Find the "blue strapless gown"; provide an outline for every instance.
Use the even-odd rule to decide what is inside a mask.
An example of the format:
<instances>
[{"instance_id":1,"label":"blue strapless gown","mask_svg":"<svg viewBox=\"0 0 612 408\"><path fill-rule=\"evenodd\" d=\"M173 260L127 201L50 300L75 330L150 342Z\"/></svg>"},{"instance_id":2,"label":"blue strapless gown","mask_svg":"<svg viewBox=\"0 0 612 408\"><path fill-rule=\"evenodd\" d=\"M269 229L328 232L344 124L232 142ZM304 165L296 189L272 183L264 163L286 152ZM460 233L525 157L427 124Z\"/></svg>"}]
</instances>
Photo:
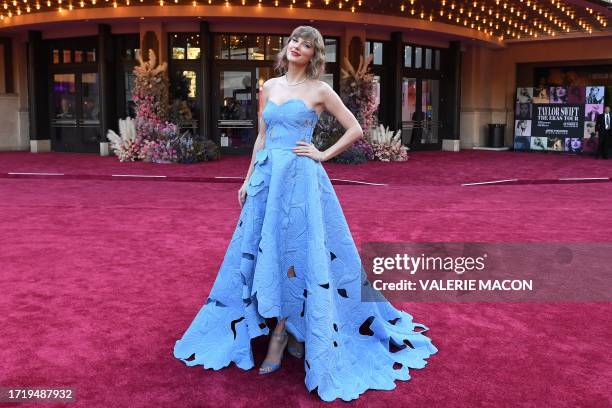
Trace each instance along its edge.
<instances>
[{"instance_id":1,"label":"blue strapless gown","mask_svg":"<svg viewBox=\"0 0 612 408\"><path fill-rule=\"evenodd\" d=\"M315 388L323 401L355 399L368 389L390 390L396 387L394 380L409 380L409 368L423 368L426 364L425 359L438 350L423 333L428 329L425 325L413 322L410 314L395 308L387 301L361 302L362 289L374 291L369 283L340 205L329 178L321 163L306 156L299 156L292 151L298 140L310 141L319 116L300 99L291 99L281 104L267 103L262 113L266 126L265 148L257 152L253 171L247 186L247 197L219 271L207 300L174 348L174 356L190 366L198 365L217 370L234 363L244 370L254 367L251 339L270 333L264 318L287 318L286 327L299 341L305 341L305 385L310 392Z\"/></svg>"}]
</instances>

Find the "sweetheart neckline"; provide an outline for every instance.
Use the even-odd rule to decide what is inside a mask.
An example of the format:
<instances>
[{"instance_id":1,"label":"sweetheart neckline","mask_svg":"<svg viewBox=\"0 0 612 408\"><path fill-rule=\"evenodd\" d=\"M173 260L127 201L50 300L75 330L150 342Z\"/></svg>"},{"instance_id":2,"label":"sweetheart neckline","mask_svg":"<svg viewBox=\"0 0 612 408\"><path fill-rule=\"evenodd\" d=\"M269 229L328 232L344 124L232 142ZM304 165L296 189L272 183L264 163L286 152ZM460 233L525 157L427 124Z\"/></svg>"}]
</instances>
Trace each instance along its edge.
<instances>
[{"instance_id":1,"label":"sweetheart neckline","mask_svg":"<svg viewBox=\"0 0 612 408\"><path fill-rule=\"evenodd\" d=\"M284 105L291 101L297 101L301 102L306 109L314 113L319 117L320 117L320 115L315 108L310 108L303 99L299 98L289 98L281 103L274 102L272 99L268 99L266 103L271 103L279 107Z\"/></svg>"}]
</instances>

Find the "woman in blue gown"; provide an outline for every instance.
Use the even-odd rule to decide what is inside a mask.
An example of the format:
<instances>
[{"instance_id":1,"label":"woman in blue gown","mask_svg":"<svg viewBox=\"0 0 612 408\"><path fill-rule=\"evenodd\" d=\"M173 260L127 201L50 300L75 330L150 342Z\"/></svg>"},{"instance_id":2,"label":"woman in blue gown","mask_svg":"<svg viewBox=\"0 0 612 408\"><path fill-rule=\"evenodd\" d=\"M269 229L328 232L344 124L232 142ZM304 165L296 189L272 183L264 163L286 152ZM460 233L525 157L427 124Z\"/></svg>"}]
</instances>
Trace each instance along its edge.
<instances>
[{"instance_id":1,"label":"woman in blue gown","mask_svg":"<svg viewBox=\"0 0 612 408\"><path fill-rule=\"evenodd\" d=\"M234 363L244 370L254 367L251 339L263 335L270 335L267 355L259 369L259 374L268 374L279 369L285 349L295 357L304 358L305 384L309 391L315 389L323 401L355 399L368 389L389 390L395 388L395 380L409 380L409 368L422 368L437 349L423 333L428 329L425 325L413 322L410 314L395 308L385 299L377 301L362 301L363 296L376 297L368 280L339 202L326 172L321 164L345 150L363 135L361 126L330 86L318 79L324 70L325 47L321 34L312 26L300 26L294 30L277 58L277 68L287 72L283 76L270 79L263 84L264 108L250 166L244 183L238 193L241 213L217 276L207 300L174 348L174 356L190 366L198 365L217 370ZM310 141L320 113L324 109L336 117L347 131L331 148L321 152ZM276 321L272 328L267 325L267 320Z\"/></svg>"}]
</instances>

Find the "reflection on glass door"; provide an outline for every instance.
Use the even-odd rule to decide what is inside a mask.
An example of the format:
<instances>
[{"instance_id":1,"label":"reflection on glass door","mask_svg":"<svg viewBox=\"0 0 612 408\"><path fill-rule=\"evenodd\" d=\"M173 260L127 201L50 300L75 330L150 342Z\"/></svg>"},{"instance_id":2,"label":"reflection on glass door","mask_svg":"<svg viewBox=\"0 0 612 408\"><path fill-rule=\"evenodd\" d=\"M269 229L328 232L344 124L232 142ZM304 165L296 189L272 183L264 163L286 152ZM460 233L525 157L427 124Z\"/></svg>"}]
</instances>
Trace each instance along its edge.
<instances>
[{"instance_id":1,"label":"reflection on glass door","mask_svg":"<svg viewBox=\"0 0 612 408\"><path fill-rule=\"evenodd\" d=\"M251 69L241 70L228 70L220 69L217 95L216 128L221 148L228 148L242 151L252 146L256 136L255 119L257 111L253 95L253 73Z\"/></svg>"},{"instance_id":2,"label":"reflection on glass door","mask_svg":"<svg viewBox=\"0 0 612 408\"><path fill-rule=\"evenodd\" d=\"M421 144L437 144L439 129L441 126L441 122L439 119L439 80L425 79L422 82L422 97L421 104L424 115L422 126Z\"/></svg>"},{"instance_id":3,"label":"reflection on glass door","mask_svg":"<svg viewBox=\"0 0 612 408\"><path fill-rule=\"evenodd\" d=\"M404 77L402 81L402 143L412 149L438 149L440 143L439 130L442 126L439 109L440 95L440 81L432 79L408 78Z\"/></svg>"},{"instance_id":4,"label":"reflection on glass door","mask_svg":"<svg viewBox=\"0 0 612 408\"><path fill-rule=\"evenodd\" d=\"M415 141L420 139L420 135L421 131L420 127L421 123L420 114L417 110L417 79L403 77L402 82L402 143L407 146L412 146Z\"/></svg>"},{"instance_id":5,"label":"reflection on glass door","mask_svg":"<svg viewBox=\"0 0 612 408\"><path fill-rule=\"evenodd\" d=\"M99 94L98 73L83 73L81 76L81 105L80 116L77 121L77 129L80 134L79 136L83 145L88 146L93 146L95 150L99 149L99 141L100 123Z\"/></svg>"},{"instance_id":6,"label":"reflection on glass door","mask_svg":"<svg viewBox=\"0 0 612 408\"><path fill-rule=\"evenodd\" d=\"M51 113L50 120L52 149L55 151L71 151L73 147L74 142L77 138L76 101L76 75L72 73L68 74L54 74L52 77L51 102Z\"/></svg>"},{"instance_id":7,"label":"reflection on glass door","mask_svg":"<svg viewBox=\"0 0 612 408\"><path fill-rule=\"evenodd\" d=\"M97 73L57 73L52 75L51 90L50 122L52 147L54 151L81 152L98 152L100 139L99 100L99 82Z\"/></svg>"}]
</instances>

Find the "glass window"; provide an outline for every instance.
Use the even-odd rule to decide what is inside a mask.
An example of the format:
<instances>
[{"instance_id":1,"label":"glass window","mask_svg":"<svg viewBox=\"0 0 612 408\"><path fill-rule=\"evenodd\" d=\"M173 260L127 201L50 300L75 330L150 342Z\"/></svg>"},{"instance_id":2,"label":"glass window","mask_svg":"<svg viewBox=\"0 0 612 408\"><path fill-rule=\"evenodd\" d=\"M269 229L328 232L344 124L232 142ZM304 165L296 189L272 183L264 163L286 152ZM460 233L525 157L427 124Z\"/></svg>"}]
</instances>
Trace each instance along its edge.
<instances>
[{"instance_id":1,"label":"glass window","mask_svg":"<svg viewBox=\"0 0 612 408\"><path fill-rule=\"evenodd\" d=\"M435 50L435 69L438 70L440 69L440 50Z\"/></svg>"},{"instance_id":2,"label":"glass window","mask_svg":"<svg viewBox=\"0 0 612 408\"><path fill-rule=\"evenodd\" d=\"M417 68L422 68L422 48L420 47L415 47L415 56L414 67Z\"/></svg>"},{"instance_id":3,"label":"glass window","mask_svg":"<svg viewBox=\"0 0 612 408\"><path fill-rule=\"evenodd\" d=\"M247 60L247 54L246 50L248 45L248 35L230 35L230 59L237 60Z\"/></svg>"},{"instance_id":4,"label":"glass window","mask_svg":"<svg viewBox=\"0 0 612 408\"><path fill-rule=\"evenodd\" d=\"M201 50L200 47L199 33L172 33L170 36L170 46L172 59L179 60L189 59L194 60L199 59Z\"/></svg>"},{"instance_id":5,"label":"glass window","mask_svg":"<svg viewBox=\"0 0 612 408\"><path fill-rule=\"evenodd\" d=\"M407 46L404 47L404 66L407 67L412 67L412 46L407 45Z\"/></svg>"},{"instance_id":6,"label":"glass window","mask_svg":"<svg viewBox=\"0 0 612 408\"><path fill-rule=\"evenodd\" d=\"M87 52L87 62L96 62L96 49L94 48L88 51Z\"/></svg>"},{"instance_id":7,"label":"glass window","mask_svg":"<svg viewBox=\"0 0 612 408\"><path fill-rule=\"evenodd\" d=\"M288 36L271 35L267 36L254 34L244 35L214 35L214 59L248 60L275 60L276 56L287 42L289 38ZM333 38L324 38L326 57L326 62L331 63L337 62L337 39Z\"/></svg>"},{"instance_id":8,"label":"glass window","mask_svg":"<svg viewBox=\"0 0 612 408\"><path fill-rule=\"evenodd\" d=\"M428 48L426 48L425 51L425 68L428 69L432 69L432 50Z\"/></svg>"},{"instance_id":9,"label":"glass window","mask_svg":"<svg viewBox=\"0 0 612 408\"><path fill-rule=\"evenodd\" d=\"M75 50L74 53L74 61L75 63L79 63L83 62L83 51L79 50Z\"/></svg>"},{"instance_id":10,"label":"glass window","mask_svg":"<svg viewBox=\"0 0 612 408\"><path fill-rule=\"evenodd\" d=\"M187 40L187 59L194 60L200 58L201 53L200 42L200 38L199 34L190 34Z\"/></svg>"},{"instance_id":11,"label":"glass window","mask_svg":"<svg viewBox=\"0 0 612 408\"><path fill-rule=\"evenodd\" d=\"M197 79L195 71L183 71L182 74L185 79L187 83L187 97L190 98L195 98L196 96Z\"/></svg>"},{"instance_id":12,"label":"glass window","mask_svg":"<svg viewBox=\"0 0 612 408\"><path fill-rule=\"evenodd\" d=\"M185 59L185 48L183 47L172 46L172 59Z\"/></svg>"},{"instance_id":13,"label":"glass window","mask_svg":"<svg viewBox=\"0 0 612 408\"><path fill-rule=\"evenodd\" d=\"M71 63L71 50L63 50L63 57L62 62L65 63Z\"/></svg>"},{"instance_id":14,"label":"glass window","mask_svg":"<svg viewBox=\"0 0 612 408\"><path fill-rule=\"evenodd\" d=\"M281 36L266 36L266 43L265 58L268 60L274 60L282 48L283 44L283 40Z\"/></svg>"},{"instance_id":15,"label":"glass window","mask_svg":"<svg viewBox=\"0 0 612 408\"><path fill-rule=\"evenodd\" d=\"M229 59L229 49L228 36L224 35L214 35L214 59Z\"/></svg>"},{"instance_id":16,"label":"glass window","mask_svg":"<svg viewBox=\"0 0 612 408\"><path fill-rule=\"evenodd\" d=\"M57 49L53 49L52 54L52 58L53 64L58 64L60 63L59 50Z\"/></svg>"},{"instance_id":17,"label":"glass window","mask_svg":"<svg viewBox=\"0 0 612 408\"><path fill-rule=\"evenodd\" d=\"M262 35L250 35L248 41L249 45L248 50L248 60L264 60L265 48L265 42L266 37Z\"/></svg>"},{"instance_id":18,"label":"glass window","mask_svg":"<svg viewBox=\"0 0 612 408\"><path fill-rule=\"evenodd\" d=\"M374 42L373 45L373 53L374 55L373 64L378 65L382 65L383 63L383 43L379 42Z\"/></svg>"},{"instance_id":19,"label":"glass window","mask_svg":"<svg viewBox=\"0 0 612 408\"><path fill-rule=\"evenodd\" d=\"M332 62L337 62L337 40L333 38L324 38L325 47L326 61L327 62L334 63Z\"/></svg>"}]
</instances>

